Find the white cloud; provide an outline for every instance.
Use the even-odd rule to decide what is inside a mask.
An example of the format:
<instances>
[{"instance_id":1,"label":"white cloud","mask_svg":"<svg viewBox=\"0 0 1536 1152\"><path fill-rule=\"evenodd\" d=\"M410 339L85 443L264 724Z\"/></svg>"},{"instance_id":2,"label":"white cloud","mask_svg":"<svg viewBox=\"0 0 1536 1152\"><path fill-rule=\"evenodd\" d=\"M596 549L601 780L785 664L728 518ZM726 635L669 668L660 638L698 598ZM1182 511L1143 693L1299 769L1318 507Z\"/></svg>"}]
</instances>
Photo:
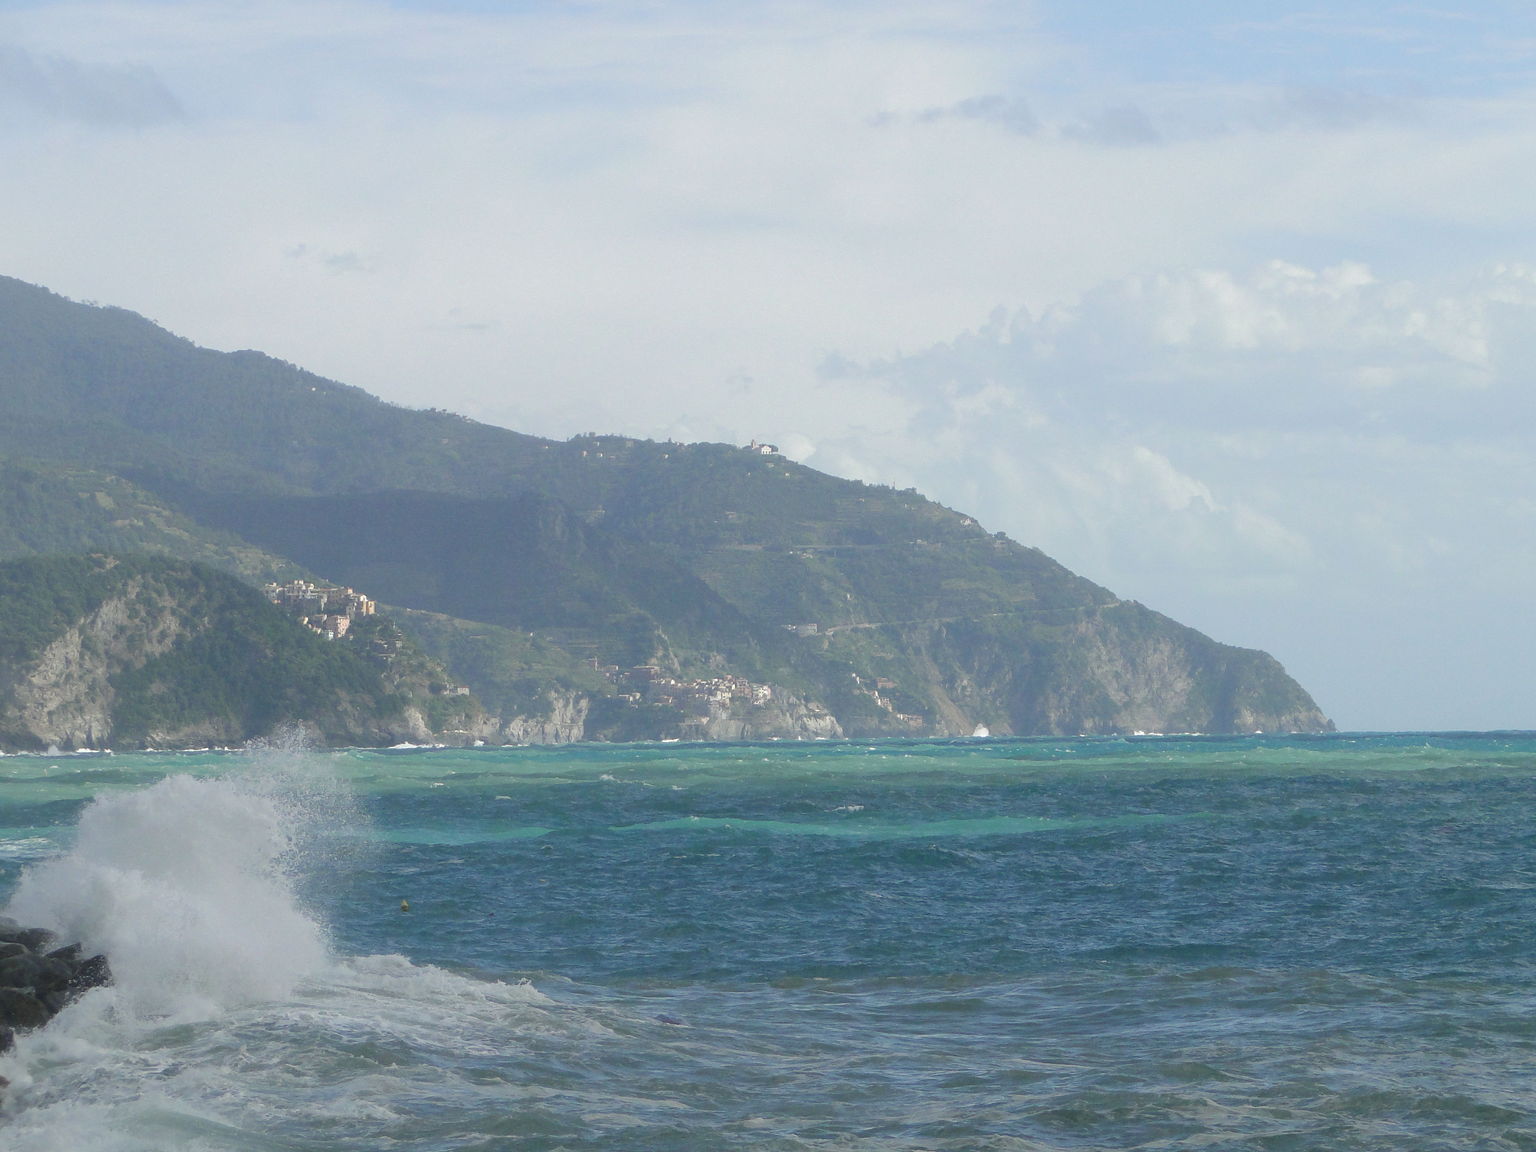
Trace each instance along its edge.
<instances>
[{"instance_id":1,"label":"white cloud","mask_svg":"<svg viewBox=\"0 0 1536 1152\"><path fill-rule=\"evenodd\" d=\"M1146 111L1134 104L1121 104L1092 112L1080 121L1067 124L1062 129L1063 134L1071 138L1111 146L1129 146L1155 144L1163 140L1163 135Z\"/></svg>"},{"instance_id":2,"label":"white cloud","mask_svg":"<svg viewBox=\"0 0 1536 1152\"><path fill-rule=\"evenodd\" d=\"M1509 572L1530 570L1529 364L1536 363L1535 97L1516 72L1405 84L1401 51L1389 84L1358 68L1197 73L1117 71L1104 41L1066 43L1034 23L1061 6L976 3L542 4L438 12L368 0L166 3L109 1L0 10L0 38L23 54L6 90L0 60L0 214L29 224L0 235L0 272L139 311L214 347L256 347L406 403L451 407L537 433L607 430L736 441L764 438L829 471L923 488L1102 581L1230 639L1317 661L1346 724L1385 715L1388 688L1363 688L1335 639L1429 598L1463 607L1478 595L1518 613ZM132 132L97 131L112 102L70 104L94 90L126 102L164 92L182 116L139 114ZM1290 20L1285 53L1314 62L1352 41ZM1136 60L1198 40L1185 24L1136 48Z\"/></svg>"},{"instance_id":3,"label":"white cloud","mask_svg":"<svg viewBox=\"0 0 1536 1152\"><path fill-rule=\"evenodd\" d=\"M925 109L911 117L918 123L928 123L954 118L976 120L997 125L1011 132L1031 136L1040 130L1040 122L1026 101L994 94L967 97L949 106ZM876 123L890 123L889 113L876 118Z\"/></svg>"},{"instance_id":4,"label":"white cloud","mask_svg":"<svg viewBox=\"0 0 1536 1152\"><path fill-rule=\"evenodd\" d=\"M58 56L37 56L16 46L0 43L0 112L11 117L33 115L106 127L138 127L178 120L185 114L178 100L148 67L115 63L89 63Z\"/></svg>"},{"instance_id":5,"label":"white cloud","mask_svg":"<svg viewBox=\"0 0 1536 1152\"><path fill-rule=\"evenodd\" d=\"M1316 660L1308 680L1328 705L1341 700L1346 722L1413 727L1412 709L1427 709L1422 683L1402 700L1408 666L1379 667L1381 636L1435 614L1444 646L1433 659L1472 661L1486 644L1490 605L1530 616L1516 587L1536 565L1536 391L1536 281L1528 268L1503 266L1445 284L1388 279L1357 263L1316 268L1273 262L1245 272L1200 269L1110 282L1041 314L994 315L982 328L918 353L840 371L883 383L908 415L907 427L861 443L866 477L916 485L1034 544L1107 585L1230 640ZM1480 724L1519 703L1508 689L1478 703ZM809 463L835 462L844 444L824 437Z\"/></svg>"}]
</instances>

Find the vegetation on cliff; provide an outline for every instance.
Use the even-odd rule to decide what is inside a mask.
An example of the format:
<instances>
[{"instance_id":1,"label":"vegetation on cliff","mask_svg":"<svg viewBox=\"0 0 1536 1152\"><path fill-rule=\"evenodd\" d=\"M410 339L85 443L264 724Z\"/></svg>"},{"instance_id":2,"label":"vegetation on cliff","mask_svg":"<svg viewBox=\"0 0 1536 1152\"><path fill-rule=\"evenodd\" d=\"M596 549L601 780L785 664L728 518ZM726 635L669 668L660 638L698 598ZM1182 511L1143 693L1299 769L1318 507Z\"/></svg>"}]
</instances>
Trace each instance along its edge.
<instances>
[{"instance_id":1,"label":"vegetation on cliff","mask_svg":"<svg viewBox=\"0 0 1536 1152\"><path fill-rule=\"evenodd\" d=\"M402 640L387 661L377 658L370 633L394 627L382 618L343 642L327 641L267 601L256 589L227 573L161 556L93 554L0 562L0 746L12 749L96 746L134 747L240 743L284 725L303 724L327 742L345 744L428 736L434 717L442 727L469 717L478 706L469 696L446 696L443 669Z\"/></svg>"},{"instance_id":2,"label":"vegetation on cliff","mask_svg":"<svg viewBox=\"0 0 1536 1152\"><path fill-rule=\"evenodd\" d=\"M1075 575L1053 561L913 492L837 479L763 452L715 444L672 444L593 434L558 443L479 424L445 412L402 409L255 352L219 353L197 347L130 313L76 304L20 282L0 279L0 496L0 554L131 548L190 556L255 581L310 573L357 587L401 610L396 618L507 721L543 722L562 710L561 732L612 738L726 730L723 707L691 718L679 695L627 688L609 669L655 668L662 684L732 677L778 689L777 719L762 711L742 731L796 735L836 730L852 735L965 734L980 723L1001 734L1135 731L1320 730L1330 722L1267 654L1222 645Z\"/></svg>"}]
</instances>

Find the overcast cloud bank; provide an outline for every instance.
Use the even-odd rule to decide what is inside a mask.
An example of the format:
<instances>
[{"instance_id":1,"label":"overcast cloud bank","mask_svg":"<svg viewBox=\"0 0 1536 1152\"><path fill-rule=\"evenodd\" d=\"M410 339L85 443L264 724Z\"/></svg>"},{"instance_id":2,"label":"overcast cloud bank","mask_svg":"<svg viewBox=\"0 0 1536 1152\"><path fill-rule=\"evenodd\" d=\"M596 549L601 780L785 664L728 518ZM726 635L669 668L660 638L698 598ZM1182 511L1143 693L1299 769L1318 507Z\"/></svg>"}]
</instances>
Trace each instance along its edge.
<instances>
[{"instance_id":1,"label":"overcast cloud bank","mask_svg":"<svg viewBox=\"0 0 1536 1152\"><path fill-rule=\"evenodd\" d=\"M1232 640L1287 652L1320 696L1365 691L1350 682L1368 668L1376 693L1423 697L1447 673L1440 645L1477 641L1485 660L1509 673L1509 683L1480 702L1491 725L1500 709L1518 709L1528 667L1525 582L1536 564L1536 467L1529 356L1536 333L1536 272L1501 266L1449 286L1378 280L1360 264L1313 270L1276 262L1241 275L1212 271L1158 274L1102 285L1071 306L993 316L989 323L952 341L888 362L828 364L829 377L878 381L905 411L905 423L883 434L796 441L807 463L919 485L1028 541L1052 540L1057 557L1107 584Z\"/></svg>"}]
</instances>

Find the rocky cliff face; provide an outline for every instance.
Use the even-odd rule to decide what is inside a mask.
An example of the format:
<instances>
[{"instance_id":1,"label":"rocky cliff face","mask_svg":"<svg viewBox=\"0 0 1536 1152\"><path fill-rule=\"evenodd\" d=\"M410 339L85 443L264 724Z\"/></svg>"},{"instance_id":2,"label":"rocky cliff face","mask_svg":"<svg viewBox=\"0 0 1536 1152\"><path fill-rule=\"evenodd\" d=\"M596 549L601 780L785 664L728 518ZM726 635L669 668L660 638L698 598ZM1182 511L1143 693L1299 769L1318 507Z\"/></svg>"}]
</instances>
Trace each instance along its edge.
<instances>
[{"instance_id":1,"label":"rocky cliff face","mask_svg":"<svg viewBox=\"0 0 1536 1152\"><path fill-rule=\"evenodd\" d=\"M891 699L865 692L864 701L879 700L879 710L848 708L848 699L830 707L775 685L770 702L748 705L741 701L703 703L662 729L614 737L590 724L594 695L576 691L552 692L546 715L491 719L480 737L490 742L541 744L605 738L640 739L666 735L692 741L802 740L904 736L967 737L982 725L994 735L1087 735L1149 733L1331 732L1333 724L1276 661L1266 653L1226 646L1134 603L1114 602L1054 616L1047 624L1027 615L882 627L860 635L865 657L873 650L898 679L893 689L923 715L898 713ZM837 638L830 638L826 650L839 654Z\"/></svg>"},{"instance_id":2,"label":"rocky cliff face","mask_svg":"<svg viewBox=\"0 0 1536 1152\"><path fill-rule=\"evenodd\" d=\"M37 747L87 748L104 746L110 742L115 691L112 678L121 669L140 666L146 661L171 649L186 632L187 624L164 603L164 598L146 589L143 577L132 579L122 593L108 598L81 620L69 626L28 665L8 668L0 706L0 730Z\"/></svg>"},{"instance_id":3,"label":"rocky cliff face","mask_svg":"<svg viewBox=\"0 0 1536 1152\"><path fill-rule=\"evenodd\" d=\"M549 713L542 717L515 716L495 721L489 734L490 740L505 744L560 744L576 742L584 738L587 718L591 708L591 700L589 694L572 691L551 691Z\"/></svg>"},{"instance_id":4,"label":"rocky cliff face","mask_svg":"<svg viewBox=\"0 0 1536 1152\"><path fill-rule=\"evenodd\" d=\"M370 745L429 740L434 736L419 702L361 655L309 633L238 580L213 570L158 558L91 556L0 563L0 747L10 750L236 745L288 724L302 725L326 743Z\"/></svg>"},{"instance_id":5,"label":"rocky cliff face","mask_svg":"<svg viewBox=\"0 0 1536 1152\"><path fill-rule=\"evenodd\" d=\"M1025 730L1065 734L1152 732L1316 732L1332 730L1333 725L1273 658L1261 652L1223 645L1135 604L1120 604L1084 618L1066 635L1040 645L1038 678L1015 683L1010 699L1010 721Z\"/></svg>"},{"instance_id":6,"label":"rocky cliff face","mask_svg":"<svg viewBox=\"0 0 1536 1152\"><path fill-rule=\"evenodd\" d=\"M1148 732L1324 732L1334 726L1301 687L1268 654L1222 644L1132 602L1092 607L1047 623L1019 617L934 623L886 630L882 656L908 670L914 684L931 684L929 732L936 735L967 735L983 724L995 735L1024 734L1064 735Z\"/></svg>"},{"instance_id":7,"label":"rocky cliff face","mask_svg":"<svg viewBox=\"0 0 1536 1152\"><path fill-rule=\"evenodd\" d=\"M707 714L686 719L681 728L682 739L690 740L749 741L779 739L796 740L841 738L845 734L836 717L826 708L818 703L805 701L781 689L776 689L774 702L749 706L711 702Z\"/></svg>"},{"instance_id":8,"label":"rocky cliff face","mask_svg":"<svg viewBox=\"0 0 1536 1152\"><path fill-rule=\"evenodd\" d=\"M329 745L376 745L409 742L566 743L586 739L764 740L914 735L966 736L982 724L998 735L1163 732L1327 731L1332 726L1302 689L1267 654L1225 646L1132 603L1094 605L1045 619L1024 614L981 620L938 621L855 632L861 658L880 662L892 673L875 681L879 688L822 703L776 685L766 701L695 701L653 711L579 689L551 689L538 713L495 717L470 699L451 717L429 687L442 668L420 654L379 668L341 642L328 643L305 631L241 582L206 568L147 558L78 557L0 563L0 747L15 749L235 745L285 724L301 724ZM828 653L838 656L841 637L826 640Z\"/></svg>"},{"instance_id":9,"label":"rocky cliff face","mask_svg":"<svg viewBox=\"0 0 1536 1152\"><path fill-rule=\"evenodd\" d=\"M781 690L773 704L747 706L712 702L706 714L686 716L675 728L677 738L689 741L726 741L836 739L845 735L835 716L819 704L808 702ZM603 737L588 726L593 699L589 693L573 691L552 691L547 715L489 718L486 728L476 735L489 742L508 744L562 744Z\"/></svg>"}]
</instances>

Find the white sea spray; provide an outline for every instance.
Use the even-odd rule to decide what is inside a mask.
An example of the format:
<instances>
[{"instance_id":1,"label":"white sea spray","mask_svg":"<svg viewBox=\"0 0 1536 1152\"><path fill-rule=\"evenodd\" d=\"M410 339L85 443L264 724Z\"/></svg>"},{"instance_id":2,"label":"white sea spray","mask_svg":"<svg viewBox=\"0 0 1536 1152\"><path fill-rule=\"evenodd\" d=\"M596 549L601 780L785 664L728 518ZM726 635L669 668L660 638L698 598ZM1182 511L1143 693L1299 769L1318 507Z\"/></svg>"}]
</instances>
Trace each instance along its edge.
<instances>
[{"instance_id":1,"label":"white sea spray","mask_svg":"<svg viewBox=\"0 0 1536 1152\"><path fill-rule=\"evenodd\" d=\"M319 758L298 747L278 744L255 748L229 775L207 779L175 774L141 790L98 796L81 813L73 848L24 872L6 911L20 922L49 928L111 959L119 1008L141 1015L198 1018L232 1005L287 996L299 979L320 969L328 960L326 929L304 907L296 889L300 867L320 832L344 817L349 803L344 789L326 778Z\"/></svg>"}]
</instances>

